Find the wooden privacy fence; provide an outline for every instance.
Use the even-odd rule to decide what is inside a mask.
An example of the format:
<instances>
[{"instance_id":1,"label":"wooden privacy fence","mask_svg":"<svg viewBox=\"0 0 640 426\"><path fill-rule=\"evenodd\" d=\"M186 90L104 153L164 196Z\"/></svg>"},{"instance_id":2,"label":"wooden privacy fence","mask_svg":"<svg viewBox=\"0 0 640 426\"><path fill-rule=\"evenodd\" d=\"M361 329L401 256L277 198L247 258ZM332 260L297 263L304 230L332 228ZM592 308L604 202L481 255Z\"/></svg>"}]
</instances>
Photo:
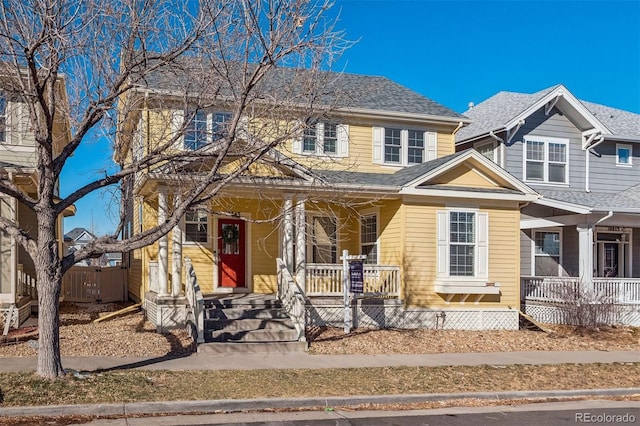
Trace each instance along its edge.
<instances>
[{"instance_id":1,"label":"wooden privacy fence","mask_svg":"<svg viewBox=\"0 0 640 426\"><path fill-rule=\"evenodd\" d=\"M74 266L63 276L62 291L61 298L66 301L75 302L105 303L123 301L127 300L127 272L126 268L118 266L112 267L102 267Z\"/></svg>"}]
</instances>

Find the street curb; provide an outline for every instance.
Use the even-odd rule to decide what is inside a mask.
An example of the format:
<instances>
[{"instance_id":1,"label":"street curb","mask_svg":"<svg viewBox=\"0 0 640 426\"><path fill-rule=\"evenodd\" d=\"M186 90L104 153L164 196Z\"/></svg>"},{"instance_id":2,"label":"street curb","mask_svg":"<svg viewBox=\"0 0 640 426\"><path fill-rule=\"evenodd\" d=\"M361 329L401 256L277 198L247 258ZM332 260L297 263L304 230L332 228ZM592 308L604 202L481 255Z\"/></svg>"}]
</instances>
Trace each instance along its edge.
<instances>
[{"instance_id":1,"label":"street curb","mask_svg":"<svg viewBox=\"0 0 640 426\"><path fill-rule=\"evenodd\" d=\"M319 397L286 399L282 398L227 400L147 402L133 403L104 404L62 405L0 408L0 417L35 416L45 417L79 415L104 416L117 416L149 414L186 414L190 413L209 414L221 412L235 412L253 410L322 407L334 407L353 406L365 404L405 404L466 399L502 400L517 399L587 397L622 396L640 394L640 388L615 388L611 389L589 389L567 390L490 392L384 395L341 397Z\"/></svg>"}]
</instances>

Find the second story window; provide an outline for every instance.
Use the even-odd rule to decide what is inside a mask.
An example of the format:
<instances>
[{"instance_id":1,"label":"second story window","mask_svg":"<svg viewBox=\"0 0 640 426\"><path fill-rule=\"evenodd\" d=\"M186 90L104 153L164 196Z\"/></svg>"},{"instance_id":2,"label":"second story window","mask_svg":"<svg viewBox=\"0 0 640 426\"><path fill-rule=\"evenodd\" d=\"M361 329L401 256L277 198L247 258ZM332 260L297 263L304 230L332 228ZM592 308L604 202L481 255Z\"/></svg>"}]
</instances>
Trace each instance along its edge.
<instances>
[{"instance_id":1,"label":"second story window","mask_svg":"<svg viewBox=\"0 0 640 426\"><path fill-rule=\"evenodd\" d=\"M424 162L424 132L417 131L413 130L408 130L408 164L420 164Z\"/></svg>"},{"instance_id":2,"label":"second story window","mask_svg":"<svg viewBox=\"0 0 640 426\"><path fill-rule=\"evenodd\" d=\"M400 166L404 166L420 164L437 158L437 134L434 132L428 132L423 130L411 129L404 129L396 127L373 127L373 150L372 159L374 163Z\"/></svg>"},{"instance_id":3,"label":"second story window","mask_svg":"<svg viewBox=\"0 0 640 426\"><path fill-rule=\"evenodd\" d=\"M474 144L474 149L479 153L493 162L497 163L496 154L496 142L485 142L475 145Z\"/></svg>"},{"instance_id":4,"label":"second story window","mask_svg":"<svg viewBox=\"0 0 640 426\"><path fill-rule=\"evenodd\" d=\"M207 113L203 111L198 111L192 115L191 120L186 126L184 136L184 145L185 149L196 150L207 144L208 139L207 135L208 131L207 127ZM192 114L185 114L188 117Z\"/></svg>"},{"instance_id":5,"label":"second story window","mask_svg":"<svg viewBox=\"0 0 640 426\"><path fill-rule=\"evenodd\" d=\"M197 111L197 112L186 113L184 117L191 118L185 129L184 138L184 149L197 150L209 143L227 136L228 128L229 123L232 117L231 113L223 112L217 112Z\"/></svg>"},{"instance_id":6,"label":"second story window","mask_svg":"<svg viewBox=\"0 0 640 426\"><path fill-rule=\"evenodd\" d=\"M384 159L385 163L401 164L401 150L402 146L401 139L401 130L392 128L385 128L384 149Z\"/></svg>"},{"instance_id":7,"label":"second story window","mask_svg":"<svg viewBox=\"0 0 640 426\"><path fill-rule=\"evenodd\" d=\"M337 125L334 123L324 123L323 134L323 152L326 154L337 154L337 141L338 143L337 134Z\"/></svg>"},{"instance_id":8,"label":"second story window","mask_svg":"<svg viewBox=\"0 0 640 426\"><path fill-rule=\"evenodd\" d=\"M616 144L616 164L620 166L632 166L632 146L625 144Z\"/></svg>"},{"instance_id":9,"label":"second story window","mask_svg":"<svg viewBox=\"0 0 640 426\"><path fill-rule=\"evenodd\" d=\"M303 146L302 148L304 153L316 153L317 135L317 124L312 124L304 128L303 139Z\"/></svg>"},{"instance_id":10,"label":"second story window","mask_svg":"<svg viewBox=\"0 0 640 426\"><path fill-rule=\"evenodd\" d=\"M313 155L320 155L336 157L347 157L349 149L349 138L348 134L349 130L349 126L345 124L340 124L333 122L317 122L306 125L302 132L302 136L293 142L293 152L298 154Z\"/></svg>"},{"instance_id":11,"label":"second story window","mask_svg":"<svg viewBox=\"0 0 640 426\"><path fill-rule=\"evenodd\" d=\"M525 181L530 181L548 183L568 183L568 140L564 139L540 137L525 137L524 168Z\"/></svg>"}]
</instances>

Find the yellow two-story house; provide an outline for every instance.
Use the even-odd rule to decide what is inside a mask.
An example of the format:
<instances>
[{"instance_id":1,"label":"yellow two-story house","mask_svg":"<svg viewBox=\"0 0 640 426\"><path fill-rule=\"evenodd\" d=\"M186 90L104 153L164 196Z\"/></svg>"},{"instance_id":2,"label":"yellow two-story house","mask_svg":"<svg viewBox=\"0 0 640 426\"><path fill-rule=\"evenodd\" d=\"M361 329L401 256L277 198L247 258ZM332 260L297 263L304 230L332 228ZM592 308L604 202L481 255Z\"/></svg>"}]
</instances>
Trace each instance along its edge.
<instances>
[{"instance_id":1,"label":"yellow two-story house","mask_svg":"<svg viewBox=\"0 0 640 426\"><path fill-rule=\"evenodd\" d=\"M514 329L518 327L520 264L519 234L520 208L538 197L536 192L472 149L455 153L455 134L471 120L387 78L327 72L332 87L349 92L321 114L309 114L307 108L299 108L299 117L292 112L288 129L299 128L274 149L265 153L247 172L225 185L209 201L186 213L179 227L155 244L128 254L130 296L146 304L148 315L161 328L184 320L177 307L182 306L186 279L183 259L189 257L203 294L274 294L278 286L278 258L306 297L307 324L341 324L343 308L343 254L363 258L363 293L352 295L353 322L356 326L399 327L436 327L470 329ZM234 117L234 107L227 97L191 114L178 95L170 102L172 82L158 78L128 95L128 105L139 95L139 111L122 124L130 140L123 156L139 156L153 149L156 131L185 130L172 147L196 152L212 142ZM125 231L133 235L161 223L184 187L183 173L140 172L131 188L130 222ZM237 138L249 140L267 118L268 108L245 109L240 121L245 124ZM238 160L230 155L228 167ZM285 75L296 70L279 69ZM198 167L206 167L207 161L200 161Z\"/></svg>"}]
</instances>

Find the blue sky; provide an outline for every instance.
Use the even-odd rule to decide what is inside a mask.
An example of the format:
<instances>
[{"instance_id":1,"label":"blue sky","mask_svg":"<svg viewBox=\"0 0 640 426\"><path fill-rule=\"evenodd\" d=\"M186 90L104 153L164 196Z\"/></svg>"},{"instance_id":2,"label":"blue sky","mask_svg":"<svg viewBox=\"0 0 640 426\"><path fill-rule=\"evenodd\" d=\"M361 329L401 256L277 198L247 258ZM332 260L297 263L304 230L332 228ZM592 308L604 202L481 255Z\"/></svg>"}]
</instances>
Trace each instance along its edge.
<instances>
[{"instance_id":1,"label":"blue sky","mask_svg":"<svg viewBox=\"0 0 640 426\"><path fill-rule=\"evenodd\" d=\"M530 93L561 83L580 99L640 113L640 0L570 1L539 0L533 1L442 1L336 0L336 12L340 13L339 27L346 31L348 39L358 41L333 68L352 73L385 76L458 112L464 112L469 102L478 103L500 91L510 91ZM111 156L107 143L97 142L82 147L66 166L61 179L61 193L66 196L78 183L99 175ZM114 206L108 204L109 197L95 194L77 203L77 216L65 220L65 232L79 225L93 230L100 235L115 229Z\"/></svg>"}]
</instances>

